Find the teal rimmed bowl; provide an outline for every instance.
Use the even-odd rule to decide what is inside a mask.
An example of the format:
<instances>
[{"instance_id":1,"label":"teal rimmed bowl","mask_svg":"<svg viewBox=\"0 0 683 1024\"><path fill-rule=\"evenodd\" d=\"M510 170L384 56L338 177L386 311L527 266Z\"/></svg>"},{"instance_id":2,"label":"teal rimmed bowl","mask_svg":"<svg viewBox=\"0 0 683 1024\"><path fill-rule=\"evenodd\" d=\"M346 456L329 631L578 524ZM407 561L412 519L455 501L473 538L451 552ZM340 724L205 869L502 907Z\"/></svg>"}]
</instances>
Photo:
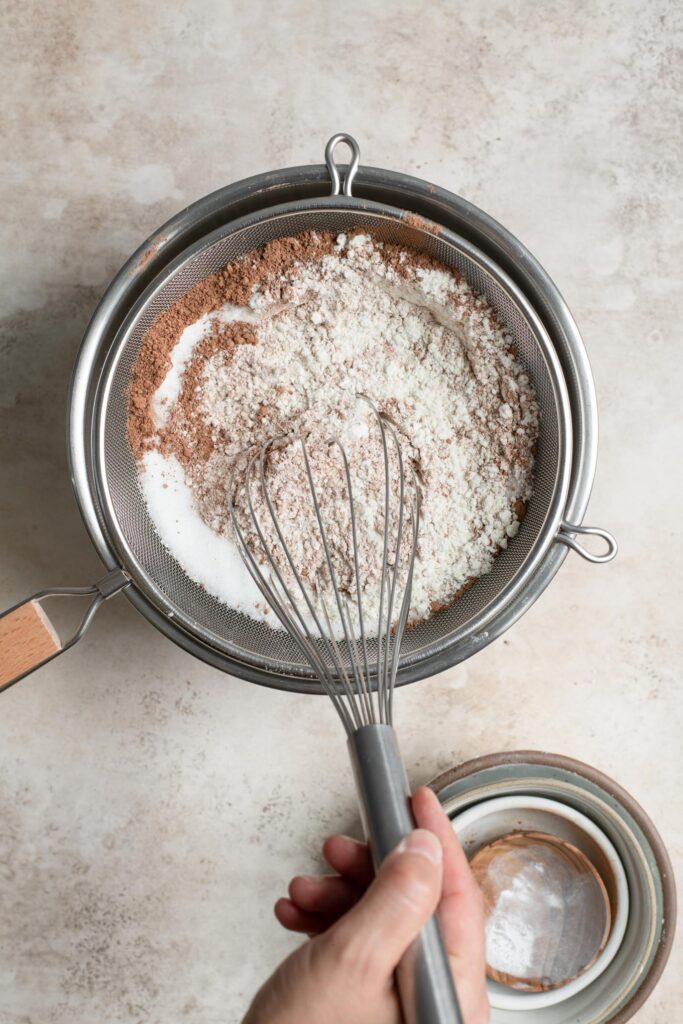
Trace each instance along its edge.
<instances>
[{"instance_id":1,"label":"teal rimmed bowl","mask_svg":"<svg viewBox=\"0 0 683 1024\"><path fill-rule=\"evenodd\" d=\"M533 751L518 751L488 755L467 762L440 775L431 784L450 818L482 801L505 795L538 796L560 801L586 815L601 829L617 850L626 872L630 900L629 915L624 937L616 955L605 971L583 990L556 1005L521 1012L507 1009L492 1009L491 1024L518 1024L533 1017L535 1024L623 1024L632 1017L650 995L666 964L673 941L676 911L676 894L670 860L657 830L638 803L612 779L588 765L565 756Z\"/></svg>"}]
</instances>

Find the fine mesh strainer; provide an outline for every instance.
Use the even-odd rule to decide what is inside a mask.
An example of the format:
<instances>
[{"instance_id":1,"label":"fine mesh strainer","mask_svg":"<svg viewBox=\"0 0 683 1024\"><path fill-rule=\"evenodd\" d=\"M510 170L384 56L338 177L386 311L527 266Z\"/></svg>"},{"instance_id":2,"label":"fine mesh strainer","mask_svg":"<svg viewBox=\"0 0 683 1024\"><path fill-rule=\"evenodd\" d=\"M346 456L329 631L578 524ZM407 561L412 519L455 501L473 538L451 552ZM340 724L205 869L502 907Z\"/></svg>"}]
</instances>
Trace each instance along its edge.
<instances>
[{"instance_id":1,"label":"fine mesh strainer","mask_svg":"<svg viewBox=\"0 0 683 1024\"><path fill-rule=\"evenodd\" d=\"M78 631L65 642L57 635L41 604L47 597L73 593L69 588L42 592L0 617L0 651L10 651L0 675L0 685L8 685L79 640L100 602L127 586L135 589L147 605L170 624L174 638L189 649L210 651L212 662L232 674L283 688L318 691L310 669L290 637L225 606L192 581L158 538L138 485L136 467L127 437L127 408L132 372L144 335L156 318L197 282L266 242L310 230L344 232L359 228L381 240L424 252L457 271L488 301L509 333L535 388L542 416L534 476L534 491L517 536L496 559L492 571L477 581L458 601L406 633L397 683L418 679L462 660L472 643L510 602L522 594L555 542L573 547L592 561L607 561L616 555L616 544L608 532L563 523L571 467L572 419L570 403L560 363L544 325L521 289L485 252L443 226L392 206L353 197L352 187L359 160L358 146L350 136L338 135L327 144L326 160L332 182L332 195L269 206L231 222L202 237L167 265L136 301L120 327L98 372L90 424L91 460L88 470L100 521L116 565L98 585L75 590L95 597ZM607 541L607 553L595 556L578 545L574 533L596 533ZM342 140L348 144L353 155L343 182L334 158L335 145Z\"/></svg>"}]
</instances>

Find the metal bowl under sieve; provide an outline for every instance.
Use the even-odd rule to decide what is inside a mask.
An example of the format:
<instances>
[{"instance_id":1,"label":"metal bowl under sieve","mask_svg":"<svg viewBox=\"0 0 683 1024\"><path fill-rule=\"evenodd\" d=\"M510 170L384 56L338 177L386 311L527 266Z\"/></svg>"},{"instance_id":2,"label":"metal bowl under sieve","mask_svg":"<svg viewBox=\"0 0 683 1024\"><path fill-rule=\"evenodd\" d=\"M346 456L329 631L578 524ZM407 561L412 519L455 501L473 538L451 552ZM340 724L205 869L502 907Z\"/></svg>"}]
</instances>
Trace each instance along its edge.
<instances>
[{"instance_id":1,"label":"metal bowl under sieve","mask_svg":"<svg viewBox=\"0 0 683 1024\"><path fill-rule=\"evenodd\" d=\"M260 176L206 197L162 227L126 264L105 295L86 333L71 383L69 432L72 475L79 504L93 541L111 572L109 590L124 589L131 601L170 638L214 666L257 683L304 692L320 692L319 685L289 637L228 608L192 580L159 540L142 497L127 434L128 395L133 367L145 332L158 315L201 279L270 240L309 230L344 232L360 228L385 241L421 250L459 271L476 291L484 295L511 336L534 386L542 413L534 480L534 492L518 534L496 559L493 568L453 604L405 634L398 685L439 672L470 656L500 634L532 604L552 578L570 545L591 561L609 561L617 547L607 531L595 530L608 544L605 555L590 555L575 540L587 502L595 466L596 420L592 379L578 331L555 288L527 251L501 227L461 199L414 179L373 169L358 169L358 147L349 136L334 136L326 150L327 168L300 168ZM339 140L349 143L353 158L342 184L332 151ZM359 197L351 193L355 174Z\"/></svg>"}]
</instances>

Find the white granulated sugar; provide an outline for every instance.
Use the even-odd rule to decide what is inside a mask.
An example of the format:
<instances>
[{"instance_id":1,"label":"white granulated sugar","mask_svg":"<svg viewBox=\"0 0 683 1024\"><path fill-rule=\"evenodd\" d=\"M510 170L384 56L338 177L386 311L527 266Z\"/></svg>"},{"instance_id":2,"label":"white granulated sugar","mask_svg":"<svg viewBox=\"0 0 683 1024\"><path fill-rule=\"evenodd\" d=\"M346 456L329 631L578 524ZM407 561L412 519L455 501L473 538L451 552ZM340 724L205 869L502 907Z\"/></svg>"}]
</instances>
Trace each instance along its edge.
<instances>
[{"instance_id":1,"label":"white granulated sugar","mask_svg":"<svg viewBox=\"0 0 683 1024\"><path fill-rule=\"evenodd\" d=\"M204 315L196 322L187 326L182 333L171 355L171 368L153 396L152 405L156 426L162 426L167 422L170 411L180 394L182 376L188 361L197 345L208 333L210 326L209 315Z\"/></svg>"},{"instance_id":2,"label":"white granulated sugar","mask_svg":"<svg viewBox=\"0 0 683 1024\"><path fill-rule=\"evenodd\" d=\"M182 467L175 457L162 455L155 451L147 451L144 456L139 476L143 495L160 539L175 556L191 578L203 584L207 592L240 611L251 614L258 605L264 605L260 594L233 541L210 528L197 513L194 495L188 484Z\"/></svg>"},{"instance_id":3,"label":"white granulated sugar","mask_svg":"<svg viewBox=\"0 0 683 1024\"><path fill-rule=\"evenodd\" d=\"M337 486L339 467L328 468L327 439L341 435L348 454L361 521L366 527L364 609L369 619L376 617L379 598L377 547L378 510L383 500L379 471L381 454L368 411L354 396L366 394L397 427L405 460L414 466L422 491L419 547L414 571L411 619L420 620L451 601L464 585L489 571L496 555L519 530L518 506L531 496L533 453L538 427L538 411L530 381L510 349L510 339L485 301L446 269L411 267L411 252L402 253L398 262L386 259L382 245L366 235L340 236L330 253L283 273L275 291L255 286L246 311L234 314L255 325L256 344L241 344L206 357L192 415L201 419L213 447L207 459L183 465L187 489L172 528L159 526L163 541L195 580L227 604L260 618L259 599L245 590L231 560L229 573L216 565L235 554L226 502L227 487L236 459L248 446L288 432L307 437L320 489ZM290 514L297 564L312 579L320 578L321 544L304 536L301 459L287 449L274 457L268 468L281 513ZM166 421L190 354L207 329L202 320L184 330L155 404ZM199 538L198 523L221 542L220 554L216 547L188 541L183 536ZM151 478L147 455L142 477L153 520L161 504L148 496ZM189 429L186 412L176 407L174 428L180 436Z\"/></svg>"}]
</instances>

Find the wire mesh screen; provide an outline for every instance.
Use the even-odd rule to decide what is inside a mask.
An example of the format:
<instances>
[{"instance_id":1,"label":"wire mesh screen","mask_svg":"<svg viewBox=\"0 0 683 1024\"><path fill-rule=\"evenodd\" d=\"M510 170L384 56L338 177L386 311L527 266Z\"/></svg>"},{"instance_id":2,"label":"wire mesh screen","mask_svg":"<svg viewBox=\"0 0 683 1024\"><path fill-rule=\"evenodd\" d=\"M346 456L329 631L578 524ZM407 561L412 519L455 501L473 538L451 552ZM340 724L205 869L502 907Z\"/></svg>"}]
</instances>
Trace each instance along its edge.
<instances>
[{"instance_id":1,"label":"wire mesh screen","mask_svg":"<svg viewBox=\"0 0 683 1024\"><path fill-rule=\"evenodd\" d=\"M476 582L459 600L408 631L403 640L402 664L417 663L450 646L465 643L474 626L510 598L510 590L530 560L548 547L549 520L557 520L564 494L560 493L568 475L568 438L563 436L563 402L567 401L543 329L499 280L488 261L457 242L405 223L400 216L357 209L293 206L285 213L262 215L237 231L224 229L151 286L122 328L104 370L95 427L98 477L102 504L122 564L148 598L184 630L226 656L225 668L229 671L231 659L286 676L313 676L311 669L289 636L228 607L192 580L159 539L142 496L127 433L128 399L133 370L145 333L159 316L199 281L266 242L308 230L346 232L360 228L381 240L422 251L460 272L476 292L484 296L511 335L519 358L533 382L542 416L534 475L534 491L518 534L496 558L492 570Z\"/></svg>"}]
</instances>

